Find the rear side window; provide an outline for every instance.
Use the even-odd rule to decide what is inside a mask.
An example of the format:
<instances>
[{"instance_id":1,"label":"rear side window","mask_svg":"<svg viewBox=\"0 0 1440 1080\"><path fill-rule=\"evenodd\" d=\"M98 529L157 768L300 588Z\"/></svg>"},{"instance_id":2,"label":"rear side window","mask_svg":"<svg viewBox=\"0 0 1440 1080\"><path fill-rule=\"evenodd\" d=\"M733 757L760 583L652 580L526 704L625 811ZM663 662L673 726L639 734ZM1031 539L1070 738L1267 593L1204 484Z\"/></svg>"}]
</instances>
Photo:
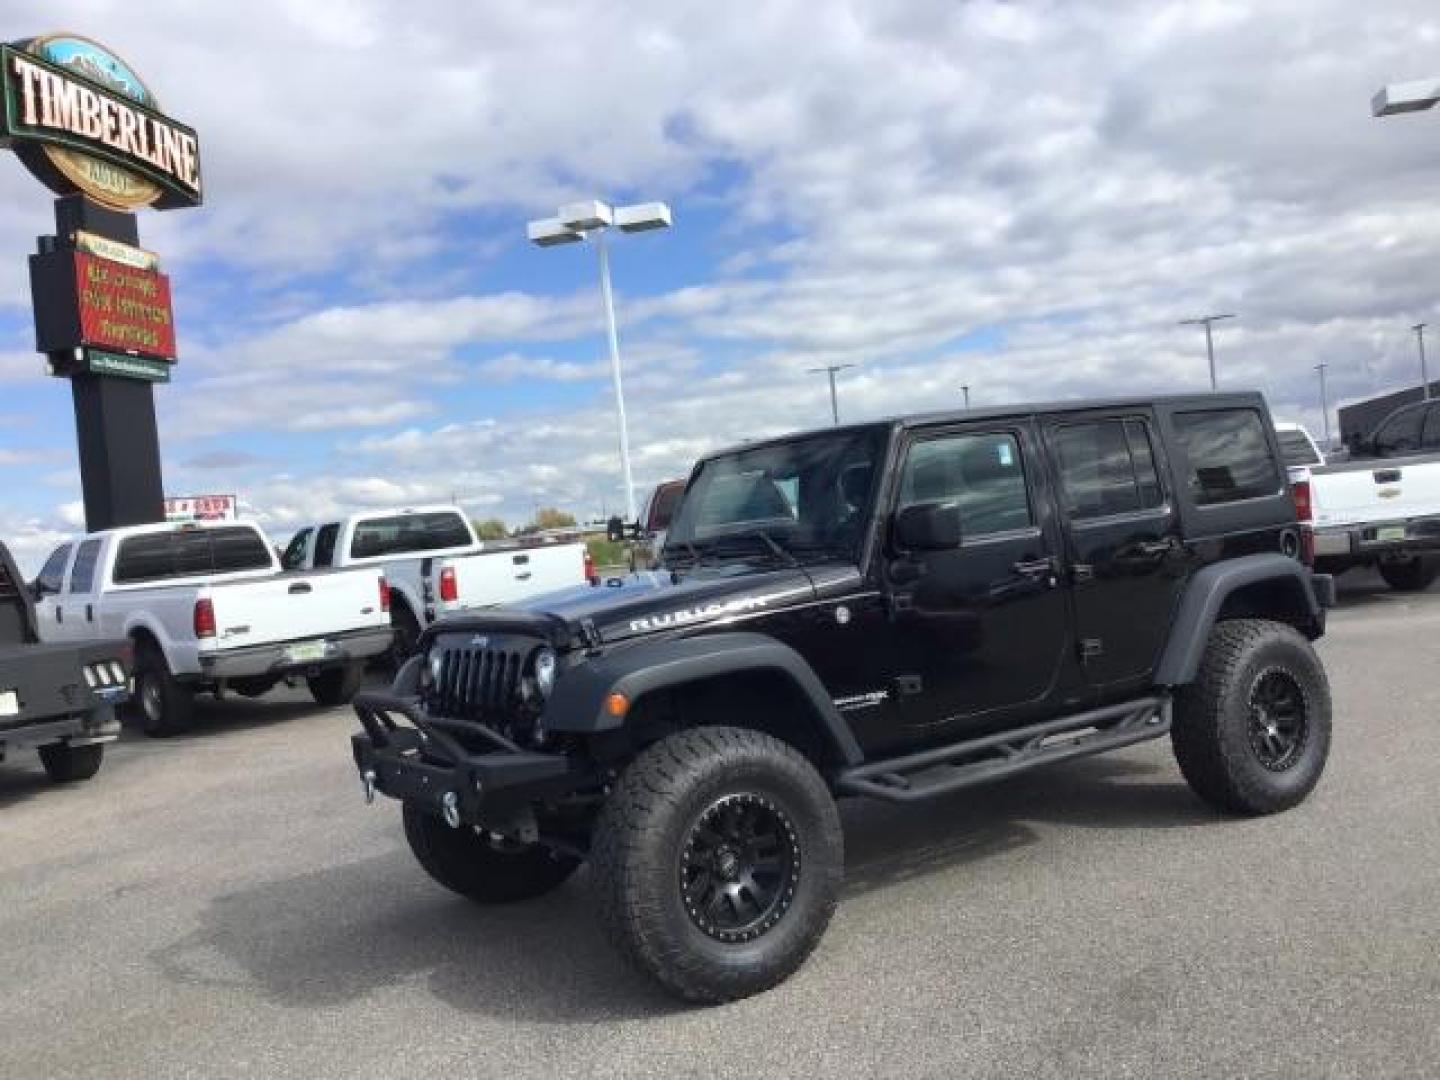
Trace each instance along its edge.
<instances>
[{"instance_id":1,"label":"rear side window","mask_svg":"<svg viewBox=\"0 0 1440 1080\"><path fill-rule=\"evenodd\" d=\"M240 527L209 529L191 529L129 537L122 541L116 559L113 580L118 584L128 584L172 578L271 568L271 556L260 534L253 529Z\"/></svg>"},{"instance_id":2,"label":"rear side window","mask_svg":"<svg viewBox=\"0 0 1440 1080\"><path fill-rule=\"evenodd\" d=\"M1319 465L1320 459L1310 440L1302 429L1277 429L1277 435L1286 465L1290 467Z\"/></svg>"},{"instance_id":3,"label":"rear side window","mask_svg":"<svg viewBox=\"0 0 1440 1080\"><path fill-rule=\"evenodd\" d=\"M94 573L101 544L99 537L85 541L79 546L72 571L69 591L73 594L87 594L92 591L94 582Z\"/></svg>"},{"instance_id":4,"label":"rear side window","mask_svg":"<svg viewBox=\"0 0 1440 1080\"><path fill-rule=\"evenodd\" d=\"M1282 486L1260 413L1252 409L1237 408L1178 413L1174 417L1178 438L1188 457L1191 471L1188 480L1197 505L1213 505L1276 495Z\"/></svg>"},{"instance_id":5,"label":"rear side window","mask_svg":"<svg viewBox=\"0 0 1440 1080\"><path fill-rule=\"evenodd\" d=\"M340 527L337 522L320 527L316 535L316 541L313 565L317 567L329 567L333 565L335 549Z\"/></svg>"},{"instance_id":6,"label":"rear side window","mask_svg":"<svg viewBox=\"0 0 1440 1080\"><path fill-rule=\"evenodd\" d=\"M1055 440L1067 512L1074 519L1088 519L1135 512L1161 506L1163 498L1146 427L1141 421L1115 419L1062 426L1057 430Z\"/></svg>"},{"instance_id":7,"label":"rear side window","mask_svg":"<svg viewBox=\"0 0 1440 1080\"><path fill-rule=\"evenodd\" d=\"M363 520L356 524L351 544L350 558L363 558L415 553L447 548L468 546L472 541L463 517L457 512L424 513Z\"/></svg>"}]
</instances>

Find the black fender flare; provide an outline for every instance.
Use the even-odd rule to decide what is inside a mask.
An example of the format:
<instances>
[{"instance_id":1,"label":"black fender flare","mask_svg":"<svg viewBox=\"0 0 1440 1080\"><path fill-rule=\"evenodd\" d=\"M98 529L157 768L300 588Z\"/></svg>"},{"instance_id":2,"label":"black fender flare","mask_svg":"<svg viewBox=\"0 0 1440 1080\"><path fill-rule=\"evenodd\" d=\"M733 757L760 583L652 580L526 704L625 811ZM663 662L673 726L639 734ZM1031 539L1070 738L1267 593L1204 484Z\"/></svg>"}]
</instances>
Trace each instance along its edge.
<instances>
[{"instance_id":1,"label":"black fender flare","mask_svg":"<svg viewBox=\"0 0 1440 1080\"><path fill-rule=\"evenodd\" d=\"M1227 598L1245 587L1262 582L1275 582L1294 590L1294 597L1319 635L1324 625L1324 611L1320 597L1328 595L1329 578L1322 583L1306 566L1280 553L1261 553L1209 564L1195 573L1186 586L1153 679L1160 686L1186 685L1196 677L1213 627Z\"/></svg>"},{"instance_id":2,"label":"black fender flare","mask_svg":"<svg viewBox=\"0 0 1440 1080\"><path fill-rule=\"evenodd\" d=\"M612 693L622 694L632 703L651 691L735 673L761 671L774 672L789 680L813 707L820 733L843 763L854 766L865 760L858 743L815 672L794 649L766 635L743 632L726 632L633 645L584 661L561 674L541 720L548 731L592 735L619 728L625 721L608 713L605 702Z\"/></svg>"}]
</instances>

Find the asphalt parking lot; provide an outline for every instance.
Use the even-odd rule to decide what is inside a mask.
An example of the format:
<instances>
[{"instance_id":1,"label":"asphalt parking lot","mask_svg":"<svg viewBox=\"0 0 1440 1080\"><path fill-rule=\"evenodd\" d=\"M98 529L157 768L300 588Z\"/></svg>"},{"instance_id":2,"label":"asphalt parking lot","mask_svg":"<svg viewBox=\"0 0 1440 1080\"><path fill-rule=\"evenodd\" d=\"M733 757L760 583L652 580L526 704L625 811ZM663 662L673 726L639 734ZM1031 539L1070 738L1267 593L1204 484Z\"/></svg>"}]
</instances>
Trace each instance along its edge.
<instances>
[{"instance_id":1,"label":"asphalt parking lot","mask_svg":"<svg viewBox=\"0 0 1440 1080\"><path fill-rule=\"evenodd\" d=\"M1221 820L1190 796L1163 741L912 808L847 803L848 888L840 912L816 955L797 977L769 994L724 1008L684 1009L620 966L597 933L583 873L554 895L521 908L479 909L433 885L410 861L393 802L365 808L348 754L349 713L304 704L232 702L207 708L196 734L162 744L127 736L89 785L52 788L30 754L0 769L0 1077L738 1076L1434 1076L1440 1068L1440 757L1440 592L1405 598L1364 577L1346 582L1323 649L1335 692L1337 725L1330 767L1314 797L1295 812L1260 821Z\"/></svg>"}]
</instances>

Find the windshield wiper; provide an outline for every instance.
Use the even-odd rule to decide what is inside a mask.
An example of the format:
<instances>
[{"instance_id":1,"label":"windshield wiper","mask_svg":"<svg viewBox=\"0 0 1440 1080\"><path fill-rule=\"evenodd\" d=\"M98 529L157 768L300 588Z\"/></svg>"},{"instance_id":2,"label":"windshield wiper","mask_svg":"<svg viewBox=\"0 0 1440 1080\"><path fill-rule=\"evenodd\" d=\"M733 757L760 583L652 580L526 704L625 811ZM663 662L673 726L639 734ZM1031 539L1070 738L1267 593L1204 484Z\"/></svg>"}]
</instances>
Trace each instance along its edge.
<instances>
[{"instance_id":1,"label":"windshield wiper","mask_svg":"<svg viewBox=\"0 0 1440 1080\"><path fill-rule=\"evenodd\" d=\"M743 535L754 536L761 540L773 554L795 567L799 567L801 564L794 554L778 542L765 529L757 529Z\"/></svg>"}]
</instances>

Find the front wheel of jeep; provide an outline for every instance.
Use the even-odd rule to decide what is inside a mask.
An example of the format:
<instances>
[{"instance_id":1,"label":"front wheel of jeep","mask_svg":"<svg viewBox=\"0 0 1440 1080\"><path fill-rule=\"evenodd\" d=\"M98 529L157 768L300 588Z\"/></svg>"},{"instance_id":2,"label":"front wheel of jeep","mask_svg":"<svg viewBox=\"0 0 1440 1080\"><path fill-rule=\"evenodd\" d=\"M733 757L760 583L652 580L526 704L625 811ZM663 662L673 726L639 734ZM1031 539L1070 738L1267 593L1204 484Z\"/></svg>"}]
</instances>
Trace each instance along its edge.
<instances>
[{"instance_id":1,"label":"front wheel of jeep","mask_svg":"<svg viewBox=\"0 0 1440 1080\"><path fill-rule=\"evenodd\" d=\"M439 817L408 801L403 806L404 831L411 850L423 869L439 884L474 901L487 904L511 903L532 899L553 891L566 881L579 865L579 860L536 844L522 844L501 839L466 824L453 829Z\"/></svg>"},{"instance_id":2,"label":"front wheel of jeep","mask_svg":"<svg viewBox=\"0 0 1440 1080\"><path fill-rule=\"evenodd\" d=\"M601 918L622 954L677 995L695 1002L716 1003L745 997L776 986L799 968L822 937L836 906L843 873L843 838L837 808L824 781L804 757L785 743L753 730L706 726L675 734L649 747L625 770L606 802L596 826L590 858Z\"/></svg>"},{"instance_id":3,"label":"front wheel of jeep","mask_svg":"<svg viewBox=\"0 0 1440 1080\"><path fill-rule=\"evenodd\" d=\"M1214 627L1196 681L1178 691L1171 738L1177 761L1189 785L1204 800L1222 811L1250 815L1276 813L1299 804L1317 784L1327 760L1331 736L1331 697L1324 669L1309 641L1289 625L1254 619L1222 621Z\"/></svg>"}]
</instances>

